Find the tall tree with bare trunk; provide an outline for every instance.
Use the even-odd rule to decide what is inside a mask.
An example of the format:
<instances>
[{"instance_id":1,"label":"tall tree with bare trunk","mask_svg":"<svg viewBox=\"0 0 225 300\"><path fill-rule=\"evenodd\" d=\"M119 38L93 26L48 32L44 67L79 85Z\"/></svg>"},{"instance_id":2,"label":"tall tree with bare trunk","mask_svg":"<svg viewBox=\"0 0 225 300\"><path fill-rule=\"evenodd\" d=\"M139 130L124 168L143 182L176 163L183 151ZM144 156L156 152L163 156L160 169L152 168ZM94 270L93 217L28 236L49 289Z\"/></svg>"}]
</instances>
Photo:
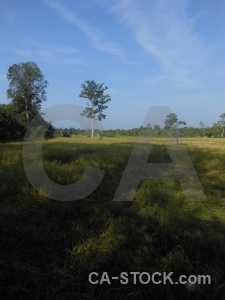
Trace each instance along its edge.
<instances>
[{"instance_id":1,"label":"tall tree with bare trunk","mask_svg":"<svg viewBox=\"0 0 225 300\"><path fill-rule=\"evenodd\" d=\"M104 83L98 84L93 80L91 81L85 81L85 83L81 85L82 91L81 89L80 97L88 99L87 106L83 111L81 115L92 119L91 128L91 136L93 139L94 135L94 124L95 120L99 120L100 121L106 117L106 115L102 112L109 107L105 104L111 100L109 94L105 94L105 91L109 88L106 86L104 86Z\"/></svg>"}]
</instances>

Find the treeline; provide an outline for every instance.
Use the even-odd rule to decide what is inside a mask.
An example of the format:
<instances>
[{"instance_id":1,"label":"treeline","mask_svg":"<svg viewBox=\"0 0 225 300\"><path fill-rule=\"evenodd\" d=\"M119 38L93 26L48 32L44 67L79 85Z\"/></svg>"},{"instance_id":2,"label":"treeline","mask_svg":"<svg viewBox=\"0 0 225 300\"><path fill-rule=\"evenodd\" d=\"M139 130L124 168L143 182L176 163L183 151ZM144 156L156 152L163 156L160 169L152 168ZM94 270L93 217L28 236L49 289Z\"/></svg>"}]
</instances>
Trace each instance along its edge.
<instances>
[{"instance_id":1,"label":"treeline","mask_svg":"<svg viewBox=\"0 0 225 300\"><path fill-rule=\"evenodd\" d=\"M141 126L140 128L127 129L127 130L123 129L107 130L99 131L97 128L95 131L96 135L100 135L103 137L108 137L131 136L138 136L139 134L148 136L159 137L168 136L169 133L168 130L169 129L161 128L157 124L154 128L150 128ZM178 133L179 137L221 137L221 129L215 124L211 127L200 128L188 127L187 126L178 129ZM81 135L85 136L90 137L91 129L81 129L77 128L70 127L72 128L56 128L54 134L55 137L71 137L77 135ZM171 132L171 133L172 136L175 133Z\"/></svg>"},{"instance_id":2,"label":"treeline","mask_svg":"<svg viewBox=\"0 0 225 300\"><path fill-rule=\"evenodd\" d=\"M111 130L105 130L101 131L97 129L95 129L95 135L107 136L107 137L126 136L136 136L139 134L140 130L140 128L136 128L132 129L126 130L121 129ZM70 137L76 135L82 135L90 137L91 135L91 129L83 129L77 128L79 129L74 128L70 127L72 128L56 128L55 131L54 136L57 137Z\"/></svg>"},{"instance_id":3,"label":"treeline","mask_svg":"<svg viewBox=\"0 0 225 300\"><path fill-rule=\"evenodd\" d=\"M108 130L102 131L102 135L105 136L109 137L120 136L135 136L139 135L139 134L148 136L159 137L168 136L168 134L174 135L174 131L167 131L169 130L165 128L161 128L159 127L161 126L157 125L153 128L143 127L125 130L115 129L117 130ZM200 128L188 127L187 126L178 129L178 135L181 137L221 137L221 132L220 128L216 125L214 125L211 127Z\"/></svg>"}]
</instances>

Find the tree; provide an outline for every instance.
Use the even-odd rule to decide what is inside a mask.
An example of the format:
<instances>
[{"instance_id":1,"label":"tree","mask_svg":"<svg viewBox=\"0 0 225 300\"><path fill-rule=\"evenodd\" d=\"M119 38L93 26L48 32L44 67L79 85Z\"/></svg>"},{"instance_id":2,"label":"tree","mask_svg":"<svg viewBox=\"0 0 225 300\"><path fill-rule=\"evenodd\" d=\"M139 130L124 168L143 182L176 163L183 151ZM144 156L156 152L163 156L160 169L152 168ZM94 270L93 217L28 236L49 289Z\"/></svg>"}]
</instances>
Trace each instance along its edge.
<instances>
[{"instance_id":1,"label":"tree","mask_svg":"<svg viewBox=\"0 0 225 300\"><path fill-rule=\"evenodd\" d=\"M169 129L173 132L175 132L176 136L177 144L179 143L178 134L178 126L182 124L185 125L186 125L186 122L182 121L179 121L177 115L175 113L171 113L167 115L165 121L165 129Z\"/></svg>"},{"instance_id":2,"label":"tree","mask_svg":"<svg viewBox=\"0 0 225 300\"><path fill-rule=\"evenodd\" d=\"M147 129L152 129L152 127L149 121L146 126Z\"/></svg>"},{"instance_id":3,"label":"tree","mask_svg":"<svg viewBox=\"0 0 225 300\"><path fill-rule=\"evenodd\" d=\"M199 123L199 127L203 129L204 128L206 127L204 123L201 121Z\"/></svg>"},{"instance_id":4,"label":"tree","mask_svg":"<svg viewBox=\"0 0 225 300\"><path fill-rule=\"evenodd\" d=\"M200 126L199 132L200 136L205 136L207 131L205 124L201 121L199 123L199 128Z\"/></svg>"},{"instance_id":5,"label":"tree","mask_svg":"<svg viewBox=\"0 0 225 300\"><path fill-rule=\"evenodd\" d=\"M104 92L108 89L107 86L103 87L104 83L98 84L93 80L91 81L85 81L85 83L81 85L82 90L79 96L83 98L86 98L90 101L86 104L89 105L82 111L81 115L92 119L92 127L91 136L93 139L94 135L94 121L97 120L102 121L100 120L105 119L106 115L102 113L108 106L104 105L111 100L110 96L108 94L104 94Z\"/></svg>"},{"instance_id":6,"label":"tree","mask_svg":"<svg viewBox=\"0 0 225 300\"><path fill-rule=\"evenodd\" d=\"M224 137L225 123L225 113L224 113L220 115L221 120L218 122L218 126L220 127L221 133L221 137L223 138Z\"/></svg>"},{"instance_id":7,"label":"tree","mask_svg":"<svg viewBox=\"0 0 225 300\"><path fill-rule=\"evenodd\" d=\"M160 126L156 124L154 124L153 127L154 130L160 130Z\"/></svg>"},{"instance_id":8,"label":"tree","mask_svg":"<svg viewBox=\"0 0 225 300\"><path fill-rule=\"evenodd\" d=\"M25 115L26 121L28 125L31 119L40 111L42 101L46 101L46 90L48 82L44 78L42 73L35 62L27 62L25 63L21 63L15 64L9 67L7 77L9 81L9 88L7 91L8 98L12 99L12 103L18 107L20 113Z\"/></svg>"}]
</instances>

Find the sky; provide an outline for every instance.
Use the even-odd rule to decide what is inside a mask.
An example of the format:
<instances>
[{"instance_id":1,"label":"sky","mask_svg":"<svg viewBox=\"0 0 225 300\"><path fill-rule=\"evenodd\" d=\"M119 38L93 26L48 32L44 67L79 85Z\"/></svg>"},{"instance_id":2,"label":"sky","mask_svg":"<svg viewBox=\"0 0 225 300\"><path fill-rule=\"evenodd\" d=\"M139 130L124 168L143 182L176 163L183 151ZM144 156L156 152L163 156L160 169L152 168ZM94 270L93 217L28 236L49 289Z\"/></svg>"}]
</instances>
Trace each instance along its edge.
<instances>
[{"instance_id":1,"label":"sky","mask_svg":"<svg viewBox=\"0 0 225 300\"><path fill-rule=\"evenodd\" d=\"M225 0L84 0L39 0L35 1L25 0L0 0L0 104L10 103L6 93L8 86L7 73L10 66L16 63L35 61L49 83L47 90L47 101L42 103L42 110L58 104L74 104L86 107L86 100L79 97L81 86L86 80L93 80L108 87L107 93L112 97L105 112L107 118L101 122L105 129L127 129L141 126L150 106L169 106L172 112L178 115L179 120L186 121L187 126L198 127L201 120L207 127L220 120L220 114L225 113Z\"/></svg>"}]
</instances>

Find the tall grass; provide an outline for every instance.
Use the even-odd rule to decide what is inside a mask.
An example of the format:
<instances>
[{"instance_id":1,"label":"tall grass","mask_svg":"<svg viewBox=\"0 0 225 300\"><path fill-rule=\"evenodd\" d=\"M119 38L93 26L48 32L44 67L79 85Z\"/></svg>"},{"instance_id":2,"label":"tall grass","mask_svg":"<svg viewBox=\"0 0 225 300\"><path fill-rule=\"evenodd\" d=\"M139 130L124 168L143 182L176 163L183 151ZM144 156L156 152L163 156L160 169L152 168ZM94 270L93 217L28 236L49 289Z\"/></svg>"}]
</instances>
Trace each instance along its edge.
<instances>
[{"instance_id":1,"label":"tall grass","mask_svg":"<svg viewBox=\"0 0 225 300\"><path fill-rule=\"evenodd\" d=\"M224 140L218 139L214 143L209 139L182 139L181 143L185 144L207 197L207 202L186 201L178 180L142 180L132 202L112 202L112 200L125 168L136 138L106 138L101 141L78 136L73 138L60 138L44 142L43 149L44 166L50 178L61 184L73 183L80 178L88 165L105 170L104 179L96 191L84 199L68 202L55 201L47 198L44 192L37 192L28 181L23 170L21 143L1 144L0 155L1 200L0 205L0 230L1 234L0 257L1 299L224 299L225 291L224 279L225 275L224 265L225 261L225 169ZM211 275L212 285L174 285L134 284L130 281L126 286L117 281L112 281L112 285L104 284L91 285L87 279L90 272L107 272L111 276L119 276L120 273L129 271L150 272L174 272L175 279L182 274ZM171 162L165 146L159 138L154 146L149 157L149 162Z\"/></svg>"}]
</instances>

